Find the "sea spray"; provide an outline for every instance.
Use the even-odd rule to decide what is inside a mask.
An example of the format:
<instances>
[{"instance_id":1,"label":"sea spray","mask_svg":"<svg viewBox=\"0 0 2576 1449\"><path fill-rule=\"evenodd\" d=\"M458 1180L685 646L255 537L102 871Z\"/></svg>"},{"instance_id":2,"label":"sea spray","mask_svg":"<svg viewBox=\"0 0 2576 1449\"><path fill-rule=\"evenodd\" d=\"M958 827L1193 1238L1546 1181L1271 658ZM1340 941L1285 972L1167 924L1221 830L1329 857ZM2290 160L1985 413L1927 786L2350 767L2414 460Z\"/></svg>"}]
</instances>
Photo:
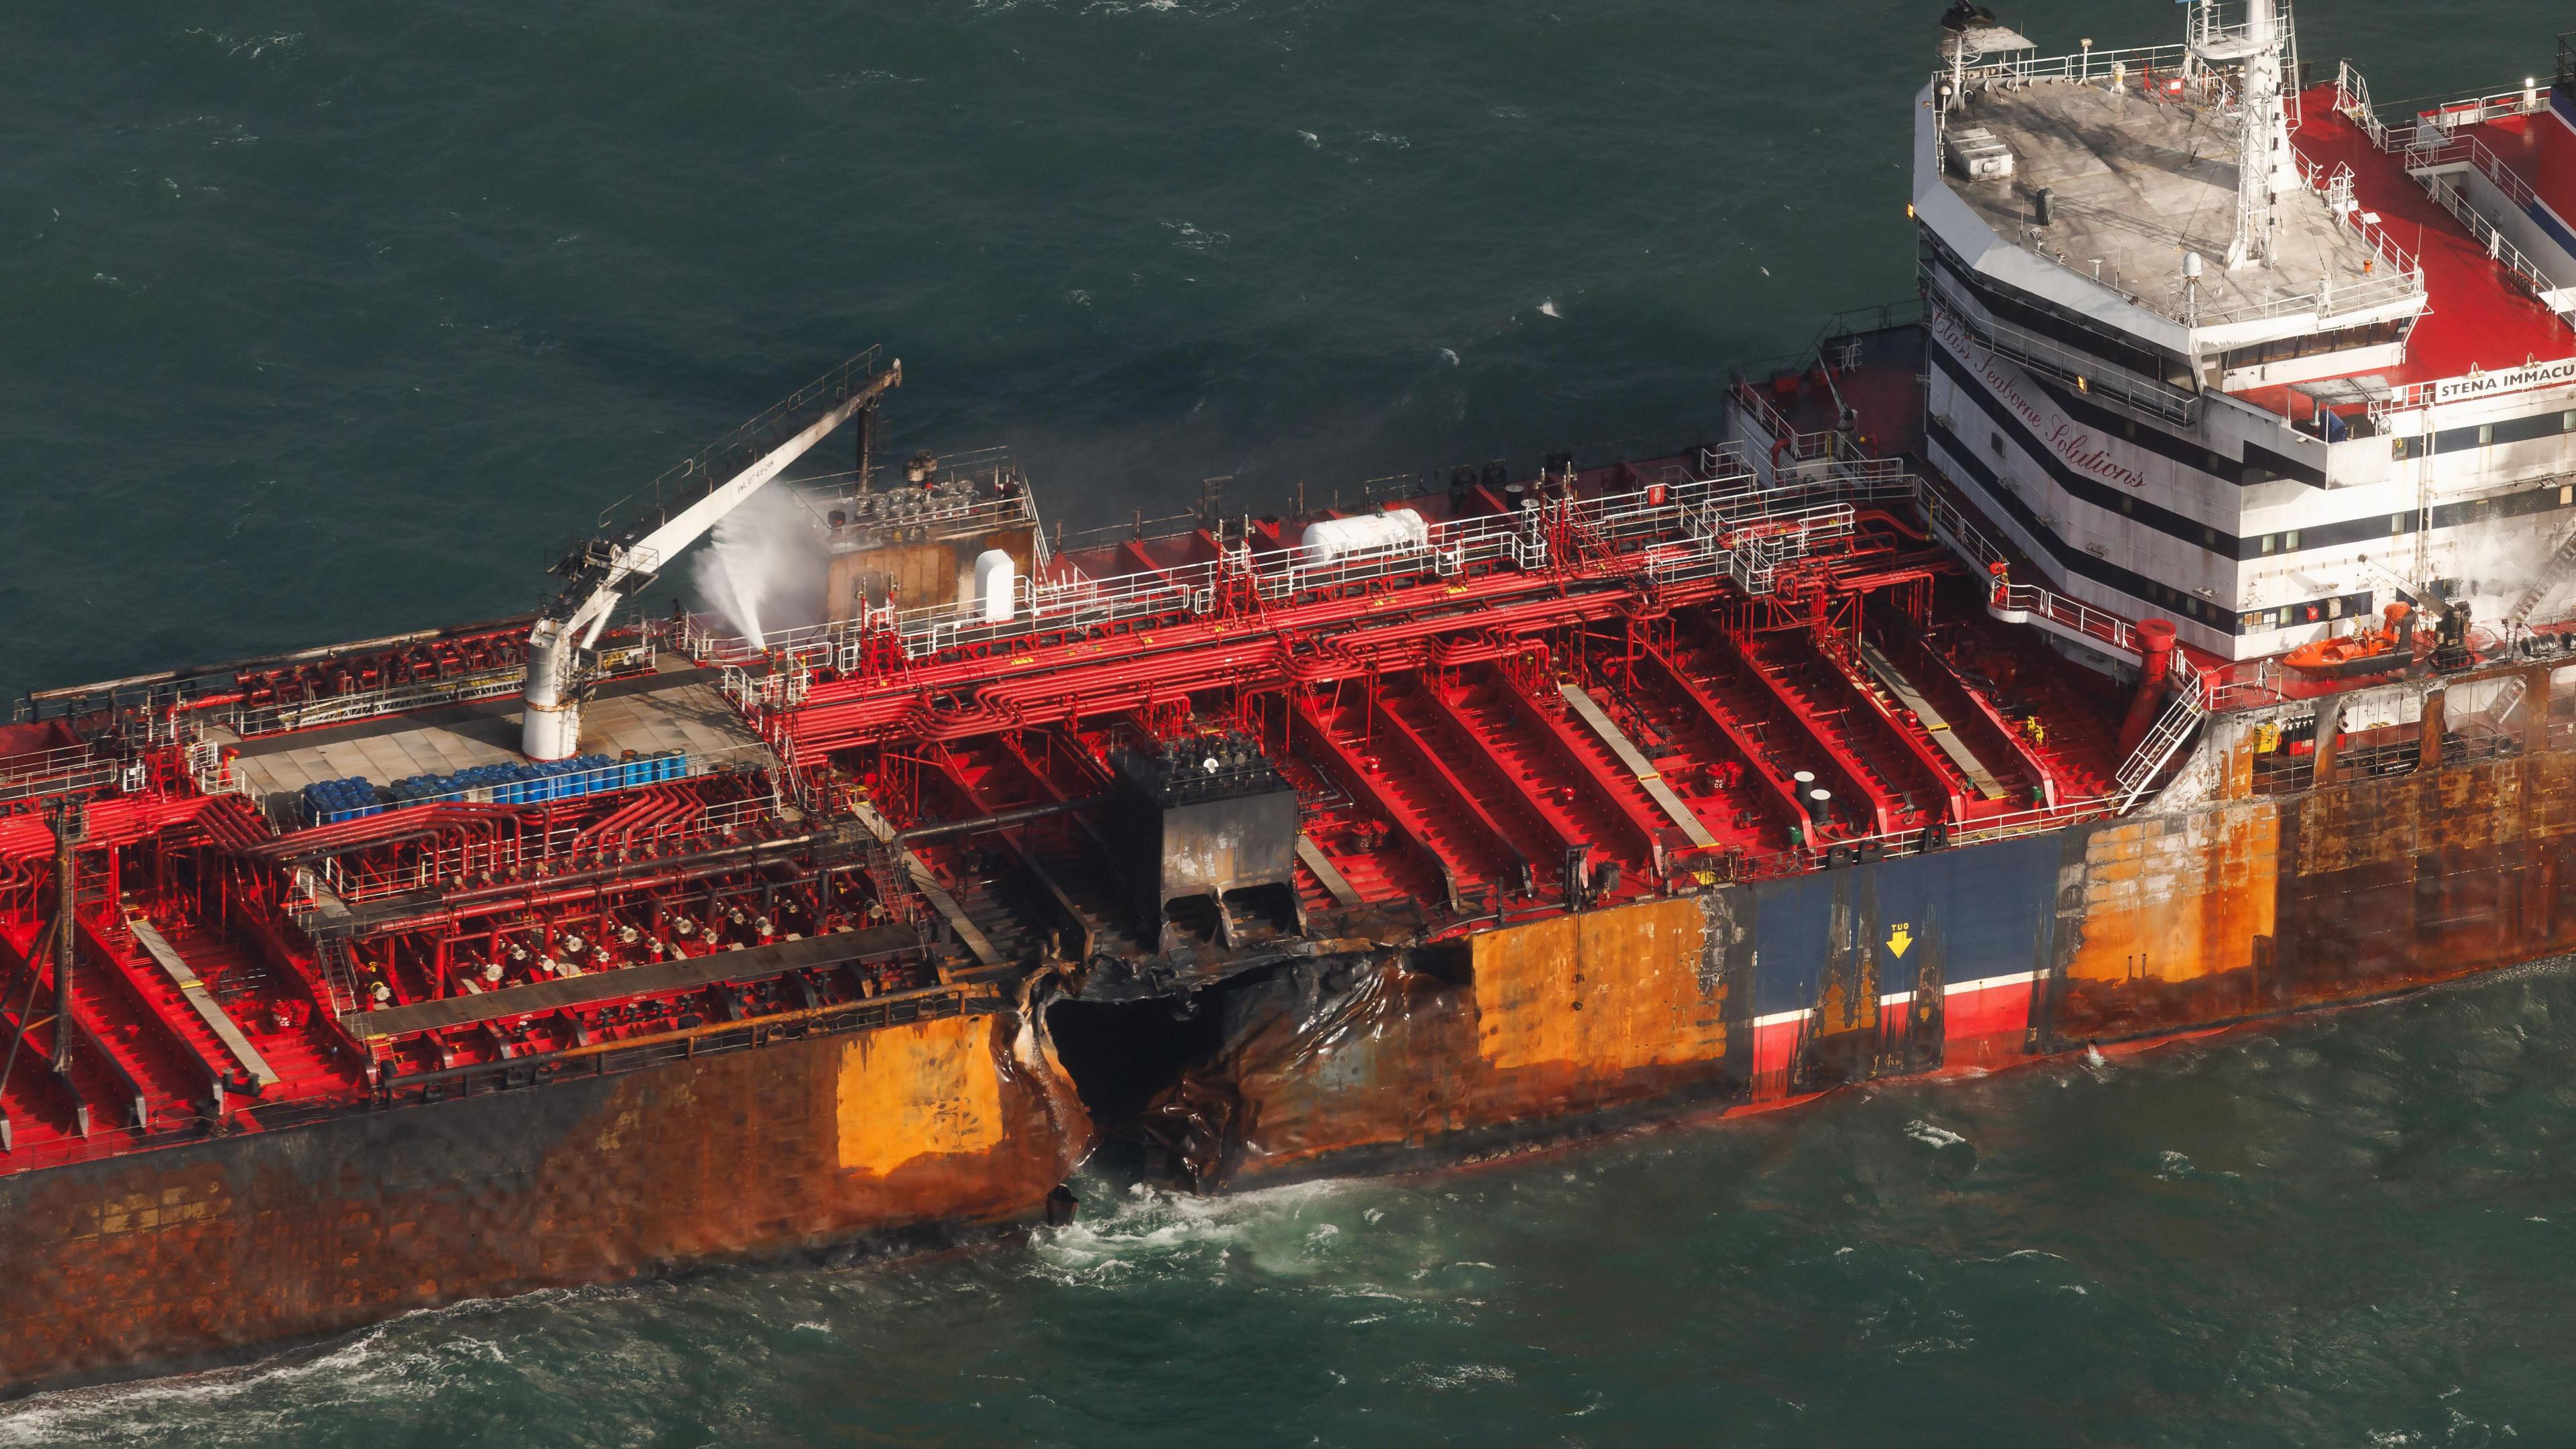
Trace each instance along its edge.
<instances>
[{"instance_id":1,"label":"sea spray","mask_svg":"<svg viewBox=\"0 0 2576 1449\"><path fill-rule=\"evenodd\" d=\"M702 602L754 648L766 648L769 633L812 625L823 620L828 569L824 527L802 494L790 484L774 483L759 490L716 525L709 544L695 562L692 578Z\"/></svg>"},{"instance_id":2,"label":"sea spray","mask_svg":"<svg viewBox=\"0 0 2576 1449\"><path fill-rule=\"evenodd\" d=\"M746 548L725 549L720 546L710 550L709 557L725 588L725 598L731 606L730 615L742 637L755 649L765 649L766 641L760 623L756 583L751 579L752 568L748 561L752 551Z\"/></svg>"}]
</instances>

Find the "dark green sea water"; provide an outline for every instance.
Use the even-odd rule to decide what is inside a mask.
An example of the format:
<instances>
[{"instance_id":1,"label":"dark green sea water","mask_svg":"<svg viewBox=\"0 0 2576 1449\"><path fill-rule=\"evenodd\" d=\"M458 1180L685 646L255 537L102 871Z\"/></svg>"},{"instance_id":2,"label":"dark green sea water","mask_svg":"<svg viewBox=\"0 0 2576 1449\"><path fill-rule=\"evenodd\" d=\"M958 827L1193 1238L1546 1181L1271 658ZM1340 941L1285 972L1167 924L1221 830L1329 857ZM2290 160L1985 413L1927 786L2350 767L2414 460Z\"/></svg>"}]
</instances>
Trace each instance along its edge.
<instances>
[{"instance_id":1,"label":"dark green sea water","mask_svg":"<svg viewBox=\"0 0 2576 1449\"><path fill-rule=\"evenodd\" d=\"M548 544L661 467L860 345L886 342L911 377L889 412L899 448L1011 443L1074 524L1179 509L1213 473L1250 501L1487 456L1699 432L1730 365L1800 348L1831 311L1906 295L1909 115L1938 3L1519 0L525 4L10 6L0 24L0 688L16 690L526 609ZM1088 1180L1086 1221L1029 1243L894 1269L742 1274L449 1309L243 1372L46 1398L0 1409L0 1444L1742 1444L2552 1444L2576 1442L2575 976L2547 970L2128 1059L1858 1094L1756 1122L1664 1132L1504 1168L1179 1202ZM2576 9L2535 0L2310 0L2300 15L2308 60L2357 59L2384 100L2518 84ZM2087 0L2011 13L2051 48L2167 39L2180 12L2154 0Z\"/></svg>"}]
</instances>

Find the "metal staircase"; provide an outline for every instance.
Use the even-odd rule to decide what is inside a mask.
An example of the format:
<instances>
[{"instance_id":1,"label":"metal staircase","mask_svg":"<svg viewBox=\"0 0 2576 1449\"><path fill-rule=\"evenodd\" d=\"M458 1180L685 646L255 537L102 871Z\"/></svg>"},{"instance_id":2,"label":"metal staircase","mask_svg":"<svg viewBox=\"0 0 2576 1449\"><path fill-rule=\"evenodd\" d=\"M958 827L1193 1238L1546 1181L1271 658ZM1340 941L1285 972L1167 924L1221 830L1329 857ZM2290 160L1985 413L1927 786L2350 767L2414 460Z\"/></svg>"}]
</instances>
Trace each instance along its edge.
<instances>
[{"instance_id":1,"label":"metal staircase","mask_svg":"<svg viewBox=\"0 0 2576 1449\"><path fill-rule=\"evenodd\" d=\"M2518 627L2524 625L2550 593L2576 573L2576 529L2571 529L2541 568L2533 583L2525 590L2505 616L2506 625Z\"/></svg>"},{"instance_id":2,"label":"metal staircase","mask_svg":"<svg viewBox=\"0 0 2576 1449\"><path fill-rule=\"evenodd\" d=\"M2127 813L2143 799L2206 716L2202 684L2197 671L2178 650L2172 655L2171 676L2174 694L2156 720L2155 726L2123 765L2115 778L2112 801L2115 813Z\"/></svg>"}]
</instances>

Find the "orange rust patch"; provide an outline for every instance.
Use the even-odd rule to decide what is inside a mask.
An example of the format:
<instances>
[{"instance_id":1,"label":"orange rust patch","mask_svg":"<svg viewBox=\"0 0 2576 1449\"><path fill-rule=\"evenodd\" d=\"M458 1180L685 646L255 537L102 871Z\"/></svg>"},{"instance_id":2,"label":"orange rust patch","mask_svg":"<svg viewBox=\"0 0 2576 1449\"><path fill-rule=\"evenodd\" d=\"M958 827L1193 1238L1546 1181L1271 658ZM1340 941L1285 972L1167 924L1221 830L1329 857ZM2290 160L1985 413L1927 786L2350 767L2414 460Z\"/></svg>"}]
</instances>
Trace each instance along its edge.
<instances>
[{"instance_id":1,"label":"orange rust patch","mask_svg":"<svg viewBox=\"0 0 2576 1449\"><path fill-rule=\"evenodd\" d=\"M954 1017L886 1030L852 1039L843 1045L837 1082L838 1161L841 1167L885 1177L919 1158L981 1152L1002 1141L1003 1129L999 1071L993 1057L993 1032L986 1018Z\"/></svg>"},{"instance_id":2,"label":"orange rust patch","mask_svg":"<svg viewBox=\"0 0 2576 1449\"><path fill-rule=\"evenodd\" d=\"M1614 1075L1638 1067L1716 1059L1723 1054L1726 1033L1718 1018L1718 994L1702 987L1700 968L1706 931L1702 909L1689 899L1676 898L1540 922L1473 937L1472 954L1480 1056L1497 1070L1569 1064L1585 1074Z\"/></svg>"},{"instance_id":3,"label":"orange rust patch","mask_svg":"<svg viewBox=\"0 0 2576 1449\"><path fill-rule=\"evenodd\" d=\"M2181 818L2149 818L2097 830L2088 842L2080 934L2067 971L2075 980L2179 982L2252 966L2256 939L2274 935L2280 814L2270 801L2193 812Z\"/></svg>"}]
</instances>

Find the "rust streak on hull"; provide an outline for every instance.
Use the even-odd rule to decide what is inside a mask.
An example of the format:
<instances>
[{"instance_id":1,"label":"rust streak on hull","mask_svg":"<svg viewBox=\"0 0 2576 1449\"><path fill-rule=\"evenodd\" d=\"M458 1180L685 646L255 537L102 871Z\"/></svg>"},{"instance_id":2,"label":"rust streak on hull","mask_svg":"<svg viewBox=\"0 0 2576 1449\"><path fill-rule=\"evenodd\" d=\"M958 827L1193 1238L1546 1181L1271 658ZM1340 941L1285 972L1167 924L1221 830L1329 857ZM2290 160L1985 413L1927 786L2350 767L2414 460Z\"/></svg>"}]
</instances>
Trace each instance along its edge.
<instances>
[{"instance_id":1,"label":"rust streak on hull","mask_svg":"<svg viewBox=\"0 0 2576 1449\"><path fill-rule=\"evenodd\" d=\"M155 1361L180 1364L375 1322L399 1312L472 1298L621 1279L701 1263L1027 1219L1087 1146L1088 1124L1014 1014L956 1016L855 1036L819 1037L621 1076L579 1080L0 1179L0 1218L15 1249L0 1288L0 1382L70 1382Z\"/></svg>"}]
</instances>

